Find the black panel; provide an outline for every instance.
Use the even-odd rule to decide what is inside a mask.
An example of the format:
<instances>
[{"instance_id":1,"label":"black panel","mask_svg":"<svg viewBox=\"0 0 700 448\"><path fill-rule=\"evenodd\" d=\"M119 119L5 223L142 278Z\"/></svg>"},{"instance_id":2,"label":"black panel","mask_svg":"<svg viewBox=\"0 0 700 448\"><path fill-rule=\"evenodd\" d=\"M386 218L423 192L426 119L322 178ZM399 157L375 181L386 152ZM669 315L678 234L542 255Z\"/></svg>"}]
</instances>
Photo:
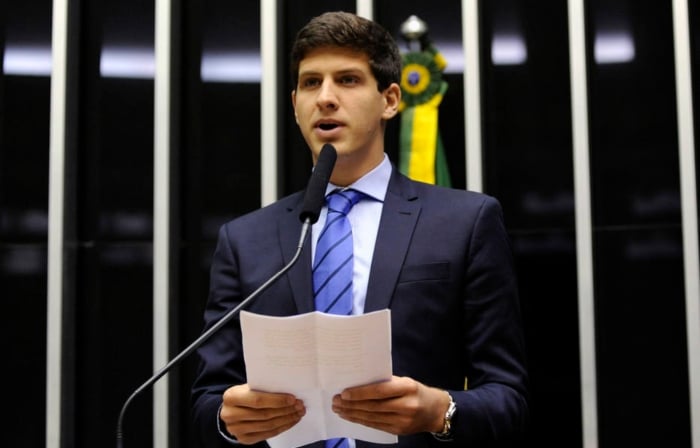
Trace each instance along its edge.
<instances>
[{"instance_id":1,"label":"black panel","mask_svg":"<svg viewBox=\"0 0 700 448\"><path fill-rule=\"evenodd\" d=\"M679 228L663 228L659 226L650 229L597 231L595 241L596 259L596 310L599 438L601 447L638 446L661 446L690 447L690 429L687 352L683 279L682 238ZM648 412L652 408L660 412Z\"/></svg>"},{"instance_id":2,"label":"black panel","mask_svg":"<svg viewBox=\"0 0 700 448\"><path fill-rule=\"evenodd\" d=\"M240 4L222 0L208 0L204 2L188 2L184 4L185 35L183 51L183 114L181 174L183 230L186 239L215 239L218 227L226 221L260 206L260 49L259 2Z\"/></svg>"},{"instance_id":3,"label":"black panel","mask_svg":"<svg viewBox=\"0 0 700 448\"><path fill-rule=\"evenodd\" d=\"M174 174L180 194L177 200L181 232L176 241L178 264L174 275L179 298L177 304L173 304L172 341L175 352L183 350L201 334L204 305L208 296L209 270L219 227L229 220L260 207L261 195L260 40L260 2L234 2L226 0L182 1L182 84L181 88L182 124L177 137L180 141L179 168ZM171 372L171 382L176 388L171 396L171 403L177 414L170 424L174 435L169 446L196 447L190 415L190 389L194 379L197 361L196 356L190 356Z\"/></svg>"},{"instance_id":4,"label":"black panel","mask_svg":"<svg viewBox=\"0 0 700 448\"><path fill-rule=\"evenodd\" d=\"M3 2L0 7L0 330L3 364L4 399L11 409L6 415L2 440L3 445L20 447L44 446L46 421L45 409L46 397L47 253L49 143L51 16L53 3L49 0L29 0L25 2Z\"/></svg>"},{"instance_id":5,"label":"black panel","mask_svg":"<svg viewBox=\"0 0 700 448\"><path fill-rule=\"evenodd\" d=\"M0 111L0 177L0 241L11 241L15 243L38 241L45 241L47 236L48 215L49 161L49 123L50 79L42 76L4 75L0 79L4 93Z\"/></svg>"},{"instance_id":6,"label":"black panel","mask_svg":"<svg viewBox=\"0 0 700 448\"><path fill-rule=\"evenodd\" d=\"M486 191L500 199L504 207L508 225L514 228L564 227L571 229L574 220L573 175L567 19L566 5L559 1L532 2L524 3L510 0L483 3L483 32L482 43L483 99L484 187ZM542 26L540 21L545 21L549 26Z\"/></svg>"},{"instance_id":7,"label":"black panel","mask_svg":"<svg viewBox=\"0 0 700 448\"><path fill-rule=\"evenodd\" d=\"M106 440L114 440L118 412L129 395L153 374L152 328L153 310L152 289L152 245L147 243L115 242L106 244L98 243L77 250L79 279L76 312L77 323L75 379L76 389L75 420L76 428L75 447L107 446ZM124 445L130 447L152 447L152 433L153 427L151 389L135 399L127 409L123 423Z\"/></svg>"},{"instance_id":8,"label":"black panel","mask_svg":"<svg viewBox=\"0 0 700 448\"><path fill-rule=\"evenodd\" d=\"M3 395L12 408L12 412L7 412L4 424L6 431L2 438L5 446L29 447L44 446L45 438L46 348L46 288L47 284L46 259L47 247L43 244L28 244L13 245L0 242L0 279L2 302L2 311L0 315L0 338L3 349L3 380L7 385Z\"/></svg>"},{"instance_id":9,"label":"black panel","mask_svg":"<svg viewBox=\"0 0 700 448\"><path fill-rule=\"evenodd\" d=\"M554 0L531 2L498 0L481 3L481 37L483 156L484 190L501 201L512 242L519 282L531 381L531 420L529 442L531 446L574 447L582 445L576 256L575 238L569 59L566 3Z\"/></svg>"},{"instance_id":10,"label":"black panel","mask_svg":"<svg viewBox=\"0 0 700 448\"><path fill-rule=\"evenodd\" d=\"M528 356L528 368L530 376L530 403L531 419L527 446L538 447L582 446L580 383L580 368L578 340L578 315L575 234L571 231L544 230L540 231L512 231L511 235L520 291L521 305Z\"/></svg>"},{"instance_id":11,"label":"black panel","mask_svg":"<svg viewBox=\"0 0 700 448\"><path fill-rule=\"evenodd\" d=\"M79 190L79 195L82 200L80 210L79 229L82 240L108 240L115 241L132 240L151 241L153 233L152 207L153 203L153 80L103 78L88 84L86 96L90 104L85 107L89 115L85 117L84 142L81 146L81 163L78 169L79 175L85 184Z\"/></svg>"},{"instance_id":12,"label":"black panel","mask_svg":"<svg viewBox=\"0 0 700 448\"><path fill-rule=\"evenodd\" d=\"M676 129L675 88L671 12L671 3L642 3L624 0L606 1L597 0L591 3L588 36L590 78L589 82L591 165L594 222L595 226L643 225L678 222L680 213L678 148Z\"/></svg>"},{"instance_id":13,"label":"black panel","mask_svg":"<svg viewBox=\"0 0 700 448\"><path fill-rule=\"evenodd\" d=\"M600 447L671 444L675 447L690 447L690 431L683 279L683 251L681 241L678 146L674 78L672 6L670 2L639 2L628 0L594 0L588 6L587 44L589 48L589 95L594 252L599 434ZM664 385L662 393L646 393L660 380ZM650 415L649 409L664 410Z\"/></svg>"},{"instance_id":14,"label":"black panel","mask_svg":"<svg viewBox=\"0 0 700 448\"><path fill-rule=\"evenodd\" d=\"M691 53L692 88L694 111L700 103L700 15L700 2L697 0L688 0L689 15L688 13ZM694 113L695 158L696 188L696 198L700 198L700 184L696 181L700 176L700 145L700 118L697 113ZM698 220L700 223L700 206L698 209ZM700 228L698 237L700 238Z\"/></svg>"},{"instance_id":15,"label":"black panel","mask_svg":"<svg viewBox=\"0 0 700 448\"><path fill-rule=\"evenodd\" d=\"M74 159L69 160L70 172L74 174L75 196L67 207L67 217L75 226L75 240L69 243L69 258L76 260L67 274L75 282L74 290L67 299L72 320L65 322L65 334L71 336L73 352L68 355L73 365L65 367L73 380L74 409L70 416L73 420L72 434L64 434L69 445L80 447L104 446L114 437L118 414L127 397L153 373L152 357L153 285L152 281L154 109L154 1L110 0L98 3L85 1L81 5L78 100L78 121L72 116L69 124L78 128ZM152 447L152 393L148 391L136 399L125 414L123 430L125 445L131 447Z\"/></svg>"}]
</instances>

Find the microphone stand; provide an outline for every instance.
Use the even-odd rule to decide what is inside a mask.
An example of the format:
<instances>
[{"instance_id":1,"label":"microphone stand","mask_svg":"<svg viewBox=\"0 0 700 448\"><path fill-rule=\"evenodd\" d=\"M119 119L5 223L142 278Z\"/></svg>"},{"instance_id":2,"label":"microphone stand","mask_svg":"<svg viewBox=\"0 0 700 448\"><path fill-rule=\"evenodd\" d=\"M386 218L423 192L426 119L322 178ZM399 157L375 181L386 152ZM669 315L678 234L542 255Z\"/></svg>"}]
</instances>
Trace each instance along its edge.
<instances>
[{"instance_id":1,"label":"microphone stand","mask_svg":"<svg viewBox=\"0 0 700 448\"><path fill-rule=\"evenodd\" d=\"M296 251L291 261L235 307L226 314L218 321L175 357L132 393L122 406L118 419L116 433L117 448L123 448L123 436L122 427L124 415L129 404L146 389L150 387L175 366L200 346L204 342L239 313L242 308L255 298L289 270L296 263L300 256L303 248L304 239L305 240L312 223L313 217L306 217L303 223L299 240Z\"/></svg>"}]
</instances>

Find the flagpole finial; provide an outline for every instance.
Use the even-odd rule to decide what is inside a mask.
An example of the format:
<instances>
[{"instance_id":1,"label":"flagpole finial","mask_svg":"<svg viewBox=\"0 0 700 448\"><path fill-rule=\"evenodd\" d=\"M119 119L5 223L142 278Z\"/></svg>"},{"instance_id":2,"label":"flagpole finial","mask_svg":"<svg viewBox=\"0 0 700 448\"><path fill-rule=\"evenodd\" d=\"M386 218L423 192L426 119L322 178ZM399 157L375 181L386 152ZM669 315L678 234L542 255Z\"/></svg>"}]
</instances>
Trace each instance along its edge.
<instances>
[{"instance_id":1,"label":"flagpole finial","mask_svg":"<svg viewBox=\"0 0 700 448\"><path fill-rule=\"evenodd\" d=\"M418 41L422 40L423 36L427 34L428 30L428 26L425 22L415 15L411 15L407 20L402 23L401 28L401 32L404 38L410 41Z\"/></svg>"}]
</instances>

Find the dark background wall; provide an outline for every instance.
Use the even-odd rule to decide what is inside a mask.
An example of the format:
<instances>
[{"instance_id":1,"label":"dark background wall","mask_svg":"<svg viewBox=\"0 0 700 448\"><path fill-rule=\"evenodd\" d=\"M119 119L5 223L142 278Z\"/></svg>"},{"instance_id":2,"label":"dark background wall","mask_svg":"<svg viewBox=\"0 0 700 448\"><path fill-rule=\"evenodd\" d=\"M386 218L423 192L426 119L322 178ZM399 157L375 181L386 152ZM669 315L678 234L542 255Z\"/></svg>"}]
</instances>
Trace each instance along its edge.
<instances>
[{"instance_id":1,"label":"dark background wall","mask_svg":"<svg viewBox=\"0 0 700 448\"><path fill-rule=\"evenodd\" d=\"M589 109L597 362L599 446L658 446L691 447L678 143L674 75L672 12L670 1L590 0L585 3ZM66 293L64 317L64 447L90 447L111 445L118 411L127 395L152 374L154 46L155 2L138 0L85 0L73 2L73 113L67 121L75 140L67 155L66 250ZM577 267L567 4L564 0L492 0L480 3L481 77L484 191L501 200L517 263L531 372L533 420L528 446L582 446ZM198 336L208 284L208 267L219 224L260 206L260 77L254 72L260 50L260 1L176 1L176 143L173 157L176 272L170 321L173 355ZM42 447L45 441L47 248L48 232L51 0L0 3L0 322L6 407L12 410L0 437L12 447ZM297 29L312 16L327 10L355 10L354 0L313 1L280 3L279 195L303 188L312 162L291 115L286 53ZM462 47L461 1L433 3L410 0L377 1L373 15L400 40L400 24L413 13L429 23L431 40L443 51ZM450 86L440 109L440 124L454 186L466 188L463 73L470 67L448 67L445 77ZM187 401L195 363L190 358L171 375L171 446L192 446ZM129 447L151 446L151 399L148 393L135 402L124 423ZM689 0L693 67L700 63L699 1ZM397 161L398 119L389 128L389 156ZM520 43L526 50L508 58L503 42ZM622 50L617 56L606 53L605 36ZM234 69L252 65L253 74L242 74ZM694 100L700 87L694 76Z\"/></svg>"}]
</instances>

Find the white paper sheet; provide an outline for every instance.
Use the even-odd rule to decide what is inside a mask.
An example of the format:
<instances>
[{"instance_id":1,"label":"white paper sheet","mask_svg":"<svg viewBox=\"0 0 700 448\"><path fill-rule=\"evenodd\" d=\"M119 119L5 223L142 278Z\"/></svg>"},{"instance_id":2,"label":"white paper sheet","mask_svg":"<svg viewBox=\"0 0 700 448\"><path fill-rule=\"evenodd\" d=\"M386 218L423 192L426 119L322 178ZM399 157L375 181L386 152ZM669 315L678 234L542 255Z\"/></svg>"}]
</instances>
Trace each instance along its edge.
<instances>
[{"instance_id":1,"label":"white paper sheet","mask_svg":"<svg viewBox=\"0 0 700 448\"><path fill-rule=\"evenodd\" d=\"M270 448L285 448L301 446L315 441L338 437L345 437L379 443L396 443L398 439L395 435L343 420L331 410L332 397L348 387L389 380L392 376L390 310L382 310L376 312L353 316L341 316L315 312L287 317L272 317L242 311L241 322L248 383L251 388L259 391L291 393L303 401L307 412L300 422L288 431L268 440Z\"/></svg>"}]
</instances>

